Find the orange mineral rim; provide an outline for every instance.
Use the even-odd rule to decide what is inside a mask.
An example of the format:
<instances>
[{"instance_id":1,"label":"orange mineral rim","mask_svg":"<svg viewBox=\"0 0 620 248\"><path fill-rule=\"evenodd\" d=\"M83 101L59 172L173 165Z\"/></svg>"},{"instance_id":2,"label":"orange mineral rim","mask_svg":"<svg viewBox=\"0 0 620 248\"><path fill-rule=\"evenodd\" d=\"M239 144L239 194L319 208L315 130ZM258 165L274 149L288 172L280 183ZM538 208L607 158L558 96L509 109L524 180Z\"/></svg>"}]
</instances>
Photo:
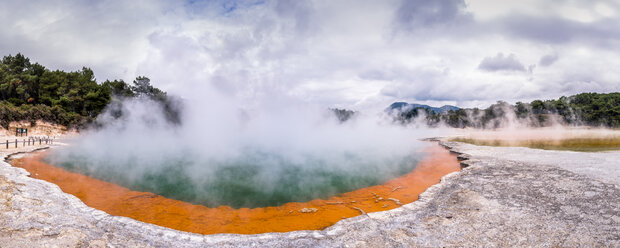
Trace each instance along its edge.
<instances>
[{"instance_id":1,"label":"orange mineral rim","mask_svg":"<svg viewBox=\"0 0 620 248\"><path fill-rule=\"evenodd\" d=\"M388 181L384 184L360 189L326 199L317 199L303 203L293 202L274 207L252 208L243 208L237 209L227 206L212 208L171 199L151 193L134 191L121 186L69 171L45 163L40 160L46 154L40 153L11 161L13 166L24 168L31 173L31 177L44 180L56 184L65 192L77 197L89 206L106 212L112 215L129 217L141 221L178 230L202 234L228 233L251 234L270 232L283 232L299 230L320 230L332 225L342 219L357 216L364 213L389 210L417 200L419 195L430 186L439 182L442 176L461 169L456 156L435 143L424 150L428 154L410 173Z\"/></svg>"}]
</instances>

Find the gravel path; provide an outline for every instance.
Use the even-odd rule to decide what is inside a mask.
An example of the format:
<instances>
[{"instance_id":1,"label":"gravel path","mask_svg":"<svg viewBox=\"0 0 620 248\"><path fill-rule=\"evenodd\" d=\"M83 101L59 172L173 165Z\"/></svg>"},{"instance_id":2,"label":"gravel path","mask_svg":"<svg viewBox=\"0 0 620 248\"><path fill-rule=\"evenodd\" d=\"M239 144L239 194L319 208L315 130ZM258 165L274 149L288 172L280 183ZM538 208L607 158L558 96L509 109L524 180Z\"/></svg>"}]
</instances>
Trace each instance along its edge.
<instances>
[{"instance_id":1,"label":"gravel path","mask_svg":"<svg viewBox=\"0 0 620 248\"><path fill-rule=\"evenodd\" d=\"M378 212L344 220L322 231L304 231L250 235L219 234L206 236L181 232L136 221L128 218L112 216L86 206L75 197L62 193L56 185L28 177L26 171L0 162L0 247L104 247L108 246L131 247L197 247L204 246L327 247L394 247L487 246L491 247L522 246L548 247L552 246L573 247L620 247L620 187L618 181L620 152L592 153L577 153L562 151L549 151L521 148L480 147L466 144L448 142L443 144L468 159L462 163L470 166L461 171L444 176L441 183L428 189L418 201L390 211Z\"/></svg>"}]
</instances>

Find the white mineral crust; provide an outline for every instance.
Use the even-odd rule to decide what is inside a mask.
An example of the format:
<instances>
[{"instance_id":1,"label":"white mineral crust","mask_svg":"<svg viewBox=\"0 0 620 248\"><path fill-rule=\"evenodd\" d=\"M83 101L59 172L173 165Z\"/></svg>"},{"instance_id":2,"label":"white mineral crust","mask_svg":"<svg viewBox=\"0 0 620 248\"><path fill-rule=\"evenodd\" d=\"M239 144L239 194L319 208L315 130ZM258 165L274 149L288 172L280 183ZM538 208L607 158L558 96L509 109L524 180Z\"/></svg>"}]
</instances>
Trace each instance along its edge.
<instances>
[{"instance_id":1,"label":"white mineral crust","mask_svg":"<svg viewBox=\"0 0 620 248\"><path fill-rule=\"evenodd\" d=\"M405 247L417 246L430 247L457 246L461 247L490 246L510 247L517 246L552 247L620 247L620 152L583 153L503 147L483 147L451 142L441 143L469 160L462 161L469 167L445 176L440 183L431 187L421 195L420 200L389 211L371 213L343 220L333 226L320 231L301 231L252 235L223 234L201 235L172 230L123 217L112 216L84 205L77 197L63 193L56 185L29 177L25 170L13 167L4 162L0 162L0 247L201 247L205 246L226 247L240 246L283 247ZM6 157L9 152L0 152L0 156Z\"/></svg>"}]
</instances>

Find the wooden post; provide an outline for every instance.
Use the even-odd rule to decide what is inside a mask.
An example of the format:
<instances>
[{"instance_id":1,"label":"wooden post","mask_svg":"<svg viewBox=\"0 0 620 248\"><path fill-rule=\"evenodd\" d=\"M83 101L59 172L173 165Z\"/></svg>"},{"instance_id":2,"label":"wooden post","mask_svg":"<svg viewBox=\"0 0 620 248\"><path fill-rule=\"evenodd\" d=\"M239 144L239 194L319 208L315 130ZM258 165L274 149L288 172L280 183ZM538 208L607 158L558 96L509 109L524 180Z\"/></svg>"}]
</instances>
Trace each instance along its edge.
<instances>
[{"instance_id":1,"label":"wooden post","mask_svg":"<svg viewBox=\"0 0 620 248\"><path fill-rule=\"evenodd\" d=\"M30 146L30 137L28 140L28 146Z\"/></svg>"},{"instance_id":2,"label":"wooden post","mask_svg":"<svg viewBox=\"0 0 620 248\"><path fill-rule=\"evenodd\" d=\"M15 148L17 148L17 139L15 139Z\"/></svg>"},{"instance_id":3,"label":"wooden post","mask_svg":"<svg viewBox=\"0 0 620 248\"><path fill-rule=\"evenodd\" d=\"M42 139L40 137L39 139L39 145L43 144L42 143Z\"/></svg>"},{"instance_id":4,"label":"wooden post","mask_svg":"<svg viewBox=\"0 0 620 248\"><path fill-rule=\"evenodd\" d=\"M25 144L26 142L24 138L23 143L23 147L27 146Z\"/></svg>"},{"instance_id":5,"label":"wooden post","mask_svg":"<svg viewBox=\"0 0 620 248\"><path fill-rule=\"evenodd\" d=\"M6 147L8 150L9 146L9 142L10 141L6 140Z\"/></svg>"}]
</instances>

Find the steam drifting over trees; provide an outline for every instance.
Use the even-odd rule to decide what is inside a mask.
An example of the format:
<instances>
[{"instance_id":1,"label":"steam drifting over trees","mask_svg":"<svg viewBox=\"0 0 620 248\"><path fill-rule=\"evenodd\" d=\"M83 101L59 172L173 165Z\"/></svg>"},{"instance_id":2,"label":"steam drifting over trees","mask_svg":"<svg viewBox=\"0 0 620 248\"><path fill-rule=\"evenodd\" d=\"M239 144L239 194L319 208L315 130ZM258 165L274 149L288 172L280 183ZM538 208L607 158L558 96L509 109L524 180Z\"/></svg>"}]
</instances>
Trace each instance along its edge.
<instances>
[{"instance_id":1,"label":"steam drifting over trees","mask_svg":"<svg viewBox=\"0 0 620 248\"><path fill-rule=\"evenodd\" d=\"M391 114L395 121L404 124L422 120L429 126L437 126L443 123L450 127L461 128L469 127L474 128L499 128L508 125L517 124L522 126L535 127L548 126L554 124L599 126L608 127L620 127L620 93L609 93L605 94L593 93L583 93L567 97L563 96L558 99L550 100L535 100L529 103L518 102L513 105L503 101L499 101L485 109L474 108L466 109L453 109L443 112L439 112L427 107L418 107L396 111Z\"/></svg>"},{"instance_id":2,"label":"steam drifting over trees","mask_svg":"<svg viewBox=\"0 0 620 248\"><path fill-rule=\"evenodd\" d=\"M122 80L106 81L101 84L97 83L92 70L85 67L78 71L66 72L58 70L52 71L37 63L31 63L30 59L19 53L14 56L9 55L4 57L0 63L0 125L6 129L10 122L27 120L34 124L36 120L43 120L67 126L80 128L90 123L115 99L138 97L146 97L158 102L162 103L164 110L172 122L179 122L178 111L173 107L172 100L162 91L150 85L150 80L145 77L138 77L131 86Z\"/></svg>"},{"instance_id":3,"label":"steam drifting over trees","mask_svg":"<svg viewBox=\"0 0 620 248\"><path fill-rule=\"evenodd\" d=\"M67 72L58 70L52 71L18 53L14 56L10 55L4 57L0 63L0 125L6 129L11 121L29 121L34 124L36 120L43 120L71 127L81 128L93 122L107 107L114 118L120 118L123 114L123 99L138 98L151 100L160 104L168 122L179 125L181 121L181 100L167 95L164 91L152 86L148 77L138 76L130 85L122 80L107 80L100 84L96 80L91 69L84 67L79 71ZM581 125L615 127L620 127L620 93L601 94L597 93L583 93L553 100L535 100L529 103L518 102L513 105L503 101L499 101L485 109L474 108L462 109L452 106L445 106L441 108L434 108L424 105L411 105L406 109L401 102L392 104L386 111L397 122L403 124L421 121L431 127L443 124L457 128L498 128L510 123L517 123L524 126L546 126L555 123L571 125ZM343 109L331 109L340 122L345 122L359 113Z\"/></svg>"}]
</instances>

